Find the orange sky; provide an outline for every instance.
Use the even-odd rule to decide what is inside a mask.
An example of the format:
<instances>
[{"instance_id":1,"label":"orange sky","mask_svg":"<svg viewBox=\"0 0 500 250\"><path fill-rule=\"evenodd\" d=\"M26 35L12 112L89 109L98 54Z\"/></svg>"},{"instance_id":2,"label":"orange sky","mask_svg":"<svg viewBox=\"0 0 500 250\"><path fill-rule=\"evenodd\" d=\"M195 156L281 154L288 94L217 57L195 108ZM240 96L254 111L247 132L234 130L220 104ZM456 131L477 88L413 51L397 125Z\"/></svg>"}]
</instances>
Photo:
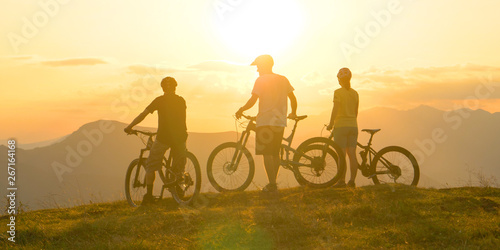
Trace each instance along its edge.
<instances>
[{"instance_id":1,"label":"orange sky","mask_svg":"<svg viewBox=\"0 0 500 250\"><path fill-rule=\"evenodd\" d=\"M190 131L207 132L234 130L232 115L248 98L256 76L255 68L248 65L257 54L270 53L276 59L275 71L288 77L295 89L299 104L298 114L321 114L330 110L333 90L338 87L334 76L340 67L350 67L353 72L353 87L360 92L361 109L384 106L407 109L424 104L443 109L469 108L500 112L500 58L498 50L500 35L498 30L500 2L495 0L473 1L462 0L424 1L328 1L260 0L250 1L200 0L195 4L190 1L64 1L48 0L44 1L7 1L0 12L0 33L4 38L0 40L1 124L0 139L16 138L23 143L42 141L66 135L85 123L99 119L110 119L129 122L160 93L159 80L168 74L179 81L178 93L186 98L188 106L188 125ZM150 116L144 123L151 126L156 125L156 116Z\"/></svg>"}]
</instances>

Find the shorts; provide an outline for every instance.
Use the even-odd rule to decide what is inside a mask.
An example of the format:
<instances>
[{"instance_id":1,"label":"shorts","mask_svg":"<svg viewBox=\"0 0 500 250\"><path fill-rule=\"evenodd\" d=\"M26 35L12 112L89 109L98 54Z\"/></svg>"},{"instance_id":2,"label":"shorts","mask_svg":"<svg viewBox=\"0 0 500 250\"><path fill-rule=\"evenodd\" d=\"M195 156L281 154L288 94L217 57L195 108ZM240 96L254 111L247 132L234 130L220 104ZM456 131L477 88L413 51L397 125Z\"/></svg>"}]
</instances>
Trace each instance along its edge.
<instances>
[{"instance_id":1,"label":"shorts","mask_svg":"<svg viewBox=\"0 0 500 250\"><path fill-rule=\"evenodd\" d=\"M162 162L165 156L165 152L171 147L172 161L172 168L174 172L178 172L180 173L184 172L186 161L186 146L185 142L175 144L171 146L155 140L152 146L150 151L149 156L146 162L146 172L152 172L160 170L162 166Z\"/></svg>"},{"instance_id":2,"label":"shorts","mask_svg":"<svg viewBox=\"0 0 500 250\"><path fill-rule=\"evenodd\" d=\"M357 147L358 129L357 127L341 127L339 128L334 128L333 134L334 138L334 140L340 147L344 149L347 147Z\"/></svg>"},{"instance_id":3,"label":"shorts","mask_svg":"<svg viewBox=\"0 0 500 250\"><path fill-rule=\"evenodd\" d=\"M284 132L284 127L274 126L261 126L256 128L256 138L255 151L256 155L279 155L280 150Z\"/></svg>"}]
</instances>

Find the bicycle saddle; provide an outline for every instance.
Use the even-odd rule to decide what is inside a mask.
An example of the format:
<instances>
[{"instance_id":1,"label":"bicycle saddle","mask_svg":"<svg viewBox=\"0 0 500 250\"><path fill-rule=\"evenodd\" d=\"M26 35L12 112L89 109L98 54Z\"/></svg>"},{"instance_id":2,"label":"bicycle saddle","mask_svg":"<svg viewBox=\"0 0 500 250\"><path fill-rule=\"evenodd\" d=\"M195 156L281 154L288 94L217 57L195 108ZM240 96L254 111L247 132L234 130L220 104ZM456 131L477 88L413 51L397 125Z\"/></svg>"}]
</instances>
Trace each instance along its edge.
<instances>
[{"instance_id":1,"label":"bicycle saddle","mask_svg":"<svg viewBox=\"0 0 500 250\"><path fill-rule=\"evenodd\" d=\"M366 132L372 135L380 131L382 129L362 129L363 132Z\"/></svg>"}]
</instances>

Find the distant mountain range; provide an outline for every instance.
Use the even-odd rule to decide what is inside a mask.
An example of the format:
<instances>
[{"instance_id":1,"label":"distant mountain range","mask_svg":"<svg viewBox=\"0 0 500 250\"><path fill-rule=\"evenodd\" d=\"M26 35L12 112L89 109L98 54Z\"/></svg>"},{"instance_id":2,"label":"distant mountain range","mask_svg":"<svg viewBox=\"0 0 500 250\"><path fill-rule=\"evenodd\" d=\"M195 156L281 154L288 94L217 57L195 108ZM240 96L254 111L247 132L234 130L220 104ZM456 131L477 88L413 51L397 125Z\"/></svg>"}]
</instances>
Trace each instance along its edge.
<instances>
[{"instance_id":1,"label":"distant mountain range","mask_svg":"<svg viewBox=\"0 0 500 250\"><path fill-rule=\"evenodd\" d=\"M30 149L36 149L34 148L49 146L56 143L61 141L65 139L66 137L67 136L62 136L62 137L54 139L47 140L39 142L22 144L18 144L17 147L20 148L27 150ZM1 140L0 143L0 145L7 145L7 141L9 140Z\"/></svg>"},{"instance_id":2,"label":"distant mountain range","mask_svg":"<svg viewBox=\"0 0 500 250\"><path fill-rule=\"evenodd\" d=\"M361 112L358 119L359 128L382 128L374 137L374 148L379 149L391 145L400 145L412 151L420 162L421 176L419 186L441 188L468 185L484 185L485 181L494 185L494 179L500 177L500 113L493 114L480 110L473 111L464 109L446 112L426 106L422 106L411 110L403 111L386 108L375 108ZM122 131L126 124L114 121L105 121L101 120L86 124L71 134L64 137L49 145L43 143L34 148L17 150L17 171L18 196L23 204L29 208L34 209L76 205L85 203L124 199L123 189L125 172L130 162L138 156L139 150L143 145L137 136L128 136ZM220 133L189 133L188 149L196 155L202 168L202 191L214 191L206 179L206 162L209 154L218 145L227 141L234 141L238 138L235 132L224 132ZM295 146L308 138L321 135L322 126L329 120L329 112L316 116L311 116L300 122L294 142ZM259 188L267 183L260 156L256 158L256 177L251 189ZM280 187L289 187L298 185L289 171L282 170L278 179ZM357 180L359 185L370 184L370 181L360 175ZM365 144L368 138L367 133L360 133L359 141ZM0 148L0 154L7 155L7 149L3 144ZM0 179L6 180L6 171L0 171ZM253 140L250 140L248 147L253 152ZM1 157L1 164L6 165L6 158ZM5 181L0 188L6 191ZM153 132L154 128L142 128ZM328 131L323 131L323 136L327 136ZM483 184L478 182L483 177Z\"/></svg>"}]
</instances>

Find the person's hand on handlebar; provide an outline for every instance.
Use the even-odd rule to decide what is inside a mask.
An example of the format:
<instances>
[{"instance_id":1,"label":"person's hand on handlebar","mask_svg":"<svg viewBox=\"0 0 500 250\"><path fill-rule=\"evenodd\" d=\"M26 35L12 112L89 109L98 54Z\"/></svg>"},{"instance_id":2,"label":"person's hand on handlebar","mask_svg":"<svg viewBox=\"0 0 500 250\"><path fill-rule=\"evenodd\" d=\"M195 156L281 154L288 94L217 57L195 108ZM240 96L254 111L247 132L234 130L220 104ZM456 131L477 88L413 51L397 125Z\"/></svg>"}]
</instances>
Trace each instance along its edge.
<instances>
[{"instance_id":1,"label":"person's hand on handlebar","mask_svg":"<svg viewBox=\"0 0 500 250\"><path fill-rule=\"evenodd\" d=\"M240 119L243 115L243 110L240 108L235 114L236 119Z\"/></svg>"},{"instance_id":2,"label":"person's hand on handlebar","mask_svg":"<svg viewBox=\"0 0 500 250\"><path fill-rule=\"evenodd\" d=\"M330 125L327 125L326 129L330 131L333 129L333 124L328 124Z\"/></svg>"},{"instance_id":3,"label":"person's hand on handlebar","mask_svg":"<svg viewBox=\"0 0 500 250\"><path fill-rule=\"evenodd\" d=\"M296 113L290 113L288 116L289 119L293 119L292 120L297 118L297 117Z\"/></svg>"},{"instance_id":4,"label":"person's hand on handlebar","mask_svg":"<svg viewBox=\"0 0 500 250\"><path fill-rule=\"evenodd\" d=\"M131 127L127 126L128 127L124 128L124 132L128 134L132 134L133 133L133 129Z\"/></svg>"}]
</instances>

